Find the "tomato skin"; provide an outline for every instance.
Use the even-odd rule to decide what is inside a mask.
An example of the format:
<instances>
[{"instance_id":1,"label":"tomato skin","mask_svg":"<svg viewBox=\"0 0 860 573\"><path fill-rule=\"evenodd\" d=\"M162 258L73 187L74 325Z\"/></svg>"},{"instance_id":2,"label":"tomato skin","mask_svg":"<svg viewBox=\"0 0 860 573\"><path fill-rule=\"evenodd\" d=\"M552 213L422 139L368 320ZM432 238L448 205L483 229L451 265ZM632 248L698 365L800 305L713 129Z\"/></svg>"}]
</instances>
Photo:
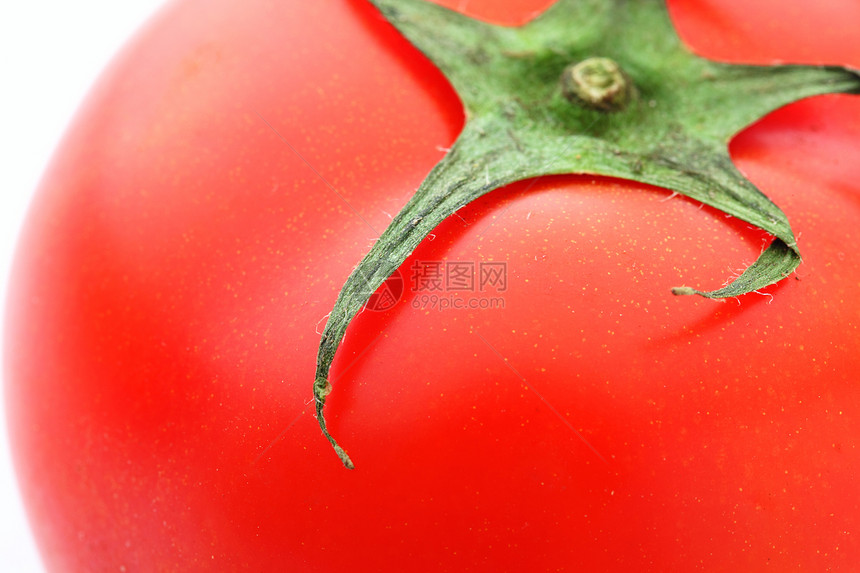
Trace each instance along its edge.
<instances>
[{"instance_id":1,"label":"tomato skin","mask_svg":"<svg viewBox=\"0 0 860 573\"><path fill-rule=\"evenodd\" d=\"M669 288L683 284L713 286L761 251L762 233L665 191L623 181L577 176L544 178L498 191L457 212L402 267L406 277L414 261L506 261L509 282L502 309L440 312L413 309L421 293L409 291L393 311L362 314L351 327L332 370L335 388L326 407L330 428L357 462L354 473L344 470L320 434L309 403L319 329L343 281L375 237L456 137L463 118L455 93L365 2L211 2L176 1L135 40L92 93L42 183L22 238L10 291L6 363L10 430L25 498L46 563L51 571L280 571L411 571L741 570L838 569L860 561L856 483L860 429L858 269L851 251L860 221L860 102L849 96L819 98L781 109L735 139L732 150L738 164L791 217L805 259L796 276L761 294L723 303L670 297ZM707 55L736 60L766 58L804 18L788 16L764 31L760 45L692 41L725 37L705 27L710 9L735 10L727 1L671 5L684 37ZM470 2L475 15L515 24L549 2ZM833 57L835 31L803 45L810 62ZM860 42L840 40L839 63L860 67ZM784 14L777 1L753 14ZM839 15L852 3L834 1L826 8Z\"/></svg>"}]
</instances>

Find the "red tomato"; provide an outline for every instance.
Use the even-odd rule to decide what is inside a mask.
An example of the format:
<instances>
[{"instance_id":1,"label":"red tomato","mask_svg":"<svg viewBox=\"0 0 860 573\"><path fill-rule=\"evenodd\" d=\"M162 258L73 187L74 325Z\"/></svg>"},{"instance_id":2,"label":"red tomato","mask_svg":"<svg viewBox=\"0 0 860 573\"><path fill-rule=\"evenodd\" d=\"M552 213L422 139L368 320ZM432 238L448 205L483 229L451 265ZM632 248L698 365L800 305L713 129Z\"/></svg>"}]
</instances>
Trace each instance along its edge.
<instances>
[{"instance_id":1,"label":"red tomato","mask_svg":"<svg viewBox=\"0 0 860 573\"><path fill-rule=\"evenodd\" d=\"M346 276L457 135L463 121L459 101L440 74L363 1L278 2L177 0L137 36L93 91L44 178L20 244L9 304L6 393L16 463L41 552L51 571L670 571L847 570L860 561L860 507L856 480L860 466L860 273L855 246L860 238L860 97L824 96L781 109L736 138L731 149L739 167L789 214L805 259L795 276L762 293L723 302L672 297L668 290L683 283L713 287L761 252L763 233L664 190L618 180L580 176L546 178L501 189L459 211L424 242L402 268L406 290L393 309L364 313L352 324L332 370L334 388L326 407L329 427L356 460L357 470L345 471L319 432L311 402L318 333ZM697 0L670 5L683 38L702 54L730 61L788 60L860 66L856 0L804 3ZM442 286L435 309L411 270L428 262L448 267L503 261L505 283L455 292ZM444 3L499 23L522 23L552 2L545 0L448 1ZM478 308L437 310L443 299Z\"/></svg>"}]
</instances>

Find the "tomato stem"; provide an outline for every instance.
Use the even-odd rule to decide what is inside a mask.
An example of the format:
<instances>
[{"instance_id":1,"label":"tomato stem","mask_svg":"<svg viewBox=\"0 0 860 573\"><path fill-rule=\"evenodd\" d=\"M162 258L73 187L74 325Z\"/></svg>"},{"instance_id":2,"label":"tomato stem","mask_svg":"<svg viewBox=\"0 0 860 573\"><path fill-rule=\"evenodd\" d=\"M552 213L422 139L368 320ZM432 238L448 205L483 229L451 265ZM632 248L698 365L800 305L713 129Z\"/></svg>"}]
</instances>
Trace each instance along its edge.
<instances>
[{"instance_id":1,"label":"tomato stem","mask_svg":"<svg viewBox=\"0 0 860 573\"><path fill-rule=\"evenodd\" d=\"M616 62L609 58L601 57L593 57L569 66L564 71L561 78L562 92L570 101L595 109L605 111L620 111L627 107L628 103L636 96L637 91L632 81Z\"/></svg>"}]
</instances>

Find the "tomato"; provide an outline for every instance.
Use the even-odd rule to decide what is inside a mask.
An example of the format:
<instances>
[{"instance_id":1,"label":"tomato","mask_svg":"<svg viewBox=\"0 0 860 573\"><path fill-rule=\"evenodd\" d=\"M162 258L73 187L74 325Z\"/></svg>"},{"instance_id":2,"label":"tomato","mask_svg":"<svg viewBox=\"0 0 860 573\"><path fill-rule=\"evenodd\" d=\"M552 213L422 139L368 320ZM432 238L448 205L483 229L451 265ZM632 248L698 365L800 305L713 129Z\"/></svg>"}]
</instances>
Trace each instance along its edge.
<instances>
[{"instance_id":1,"label":"tomato","mask_svg":"<svg viewBox=\"0 0 860 573\"><path fill-rule=\"evenodd\" d=\"M805 260L795 275L769 289L723 302L671 297L670 288L681 284L718 285L762 250L764 233L663 189L590 175L546 177L505 187L466 206L436 229L400 269L402 292L357 316L334 362L326 420L358 464L353 473L340 466L313 416L312 385L320 328L349 272L456 137L463 121L459 99L440 74L364 1L281 2L179 0L171 4L132 41L89 96L41 184L20 243L10 289L6 362L10 434L26 504L47 566L52 571L492 571L848 569L859 560L860 385L860 270L855 249L860 221L860 97L816 97L779 110L736 137L731 147L736 164L789 215ZM739 63L784 60L860 66L856 1L840 0L787 9L781 1L698 0L669 6L683 38L702 55ZM444 2L500 24L521 24L551 3L546 0ZM476 273L500 262L485 282L445 282L452 268Z\"/></svg>"}]
</instances>

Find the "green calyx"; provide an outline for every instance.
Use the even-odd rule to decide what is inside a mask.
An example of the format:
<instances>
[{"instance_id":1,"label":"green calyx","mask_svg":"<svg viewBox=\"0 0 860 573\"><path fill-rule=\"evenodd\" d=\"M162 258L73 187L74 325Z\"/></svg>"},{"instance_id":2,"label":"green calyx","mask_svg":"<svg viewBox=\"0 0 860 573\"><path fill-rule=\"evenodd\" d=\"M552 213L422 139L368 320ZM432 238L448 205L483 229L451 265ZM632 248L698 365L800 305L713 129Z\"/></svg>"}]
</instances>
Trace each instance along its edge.
<instances>
[{"instance_id":1,"label":"green calyx","mask_svg":"<svg viewBox=\"0 0 860 573\"><path fill-rule=\"evenodd\" d=\"M736 169L728 154L728 142L736 133L775 109L803 98L828 93L860 93L860 74L839 66L755 66L722 64L695 56L679 41L662 0L561 0L532 22L517 28L497 26L472 19L424 0L370 0L386 18L445 74L462 100L467 120L450 152L435 167L345 282L321 336L314 387L317 417L322 430L345 465L352 469L353 463L327 430L323 410L330 389L329 369L348 325L374 292L438 224L462 206L491 191L520 180L554 174L584 173L624 178L662 187L692 198L767 231L775 238L754 264L726 286L710 292L682 286L672 290L675 295L695 294L709 298L736 297L778 282L795 270L801 260L787 216Z\"/></svg>"}]
</instances>

